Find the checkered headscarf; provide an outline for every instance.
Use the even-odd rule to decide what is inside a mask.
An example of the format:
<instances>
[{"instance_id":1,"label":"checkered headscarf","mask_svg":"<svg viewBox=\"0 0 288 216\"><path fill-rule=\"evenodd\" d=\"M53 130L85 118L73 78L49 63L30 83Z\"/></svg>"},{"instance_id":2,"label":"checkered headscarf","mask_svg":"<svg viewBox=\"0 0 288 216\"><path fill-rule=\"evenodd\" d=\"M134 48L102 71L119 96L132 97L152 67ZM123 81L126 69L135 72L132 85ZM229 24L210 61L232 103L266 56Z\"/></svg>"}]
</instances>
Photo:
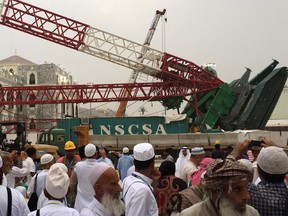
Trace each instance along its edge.
<instances>
[{"instance_id":1,"label":"checkered headscarf","mask_svg":"<svg viewBox=\"0 0 288 216\"><path fill-rule=\"evenodd\" d=\"M250 175L249 171L246 166L241 163L238 161L225 160L219 159L214 159L207 167L206 172L202 183L206 189L211 190L217 191L222 189L228 184L232 181L239 179L241 179L249 176Z\"/></svg>"}]
</instances>

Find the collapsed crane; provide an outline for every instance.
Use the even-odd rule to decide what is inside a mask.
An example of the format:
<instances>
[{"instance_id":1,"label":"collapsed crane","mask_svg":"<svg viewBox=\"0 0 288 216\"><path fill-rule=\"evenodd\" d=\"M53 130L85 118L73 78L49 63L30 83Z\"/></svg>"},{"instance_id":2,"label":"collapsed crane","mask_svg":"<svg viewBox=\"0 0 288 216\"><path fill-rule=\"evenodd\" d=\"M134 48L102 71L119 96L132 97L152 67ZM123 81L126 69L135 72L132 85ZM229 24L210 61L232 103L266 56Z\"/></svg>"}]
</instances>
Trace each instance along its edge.
<instances>
[{"instance_id":1,"label":"collapsed crane","mask_svg":"<svg viewBox=\"0 0 288 216\"><path fill-rule=\"evenodd\" d=\"M2 13L1 20L1 24L59 44L85 53L94 56L158 78L159 83L117 84L111 84L107 85L108 89L104 93L100 92L106 85L94 85L89 87L89 85L53 86L36 86L23 88L21 87L12 88L8 87L2 88L2 105L11 103L22 104L54 103L93 102L99 101L144 100L155 96L155 100L162 98L174 96L184 96L194 94L198 92L207 91L216 88L223 82L219 79L192 62L180 58L167 53L163 53L159 51L143 45L92 27L88 25L18 0L4 0L1 9ZM8 89L11 91L11 101L7 101L5 96ZM19 91L21 91L21 96L25 95L24 90L29 91L23 98L30 98L30 100L23 100L19 98ZM133 91L126 97L124 93L128 89L133 87ZM136 95L140 92L134 90L135 87L142 90L143 96ZM109 98L111 92L116 96L113 98ZM51 89L53 93L46 93ZM67 95L63 91L69 91ZM43 97L38 96L43 93ZM147 50L144 54L141 52ZM120 93L116 95L116 91Z\"/></svg>"},{"instance_id":2,"label":"collapsed crane","mask_svg":"<svg viewBox=\"0 0 288 216\"><path fill-rule=\"evenodd\" d=\"M0 87L0 105L8 105L62 103L74 103L143 100L161 100L164 105L169 108L177 108L187 96L191 97L184 111L193 121L194 125L208 125L212 127L219 126L225 129L232 129L243 128L248 129L263 128L271 114L287 79L287 68L274 69L278 63L269 66L254 79L248 83L249 74L229 85L221 80L208 69L202 68L190 61L181 58L126 39L122 37L92 27L88 25L18 0L4 0L0 7L1 17L0 24L4 25L76 50L154 77L159 82L86 85L28 86ZM262 112L257 112L257 101L262 101ZM259 120L260 124L253 124Z\"/></svg>"}]
</instances>

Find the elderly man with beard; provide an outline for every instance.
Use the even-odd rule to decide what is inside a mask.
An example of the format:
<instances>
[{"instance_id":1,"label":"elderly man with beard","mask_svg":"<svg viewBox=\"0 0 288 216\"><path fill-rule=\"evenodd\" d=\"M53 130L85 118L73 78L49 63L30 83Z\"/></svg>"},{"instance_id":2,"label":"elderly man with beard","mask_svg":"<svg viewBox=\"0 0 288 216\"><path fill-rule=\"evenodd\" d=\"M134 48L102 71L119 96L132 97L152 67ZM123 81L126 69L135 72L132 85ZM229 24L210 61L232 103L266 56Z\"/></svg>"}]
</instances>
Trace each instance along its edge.
<instances>
[{"instance_id":1,"label":"elderly man with beard","mask_svg":"<svg viewBox=\"0 0 288 216\"><path fill-rule=\"evenodd\" d=\"M12 188L6 188L8 187L2 185L3 181L3 162L1 156L0 159L0 195L1 193L0 200L0 215L2 216L6 215L17 216L26 216L29 212L29 210L25 200L21 193L16 190ZM11 202L9 202L8 194L10 190L11 196ZM11 208L10 210L11 214L8 214L8 210L10 206Z\"/></svg>"},{"instance_id":2,"label":"elderly man with beard","mask_svg":"<svg viewBox=\"0 0 288 216\"><path fill-rule=\"evenodd\" d=\"M247 190L247 186L249 182L249 178L251 174L245 165L238 161L234 161L232 154L226 160L218 159L213 160L208 166L202 182L206 196L202 202L196 204L191 207L186 209L180 213L180 216L186 216L190 215L197 216L207 215L212 216L232 216L259 216L257 210L246 204L250 197ZM237 144L238 146L242 146L242 142ZM244 141L247 142L247 147L249 141Z\"/></svg>"},{"instance_id":3,"label":"elderly man with beard","mask_svg":"<svg viewBox=\"0 0 288 216\"><path fill-rule=\"evenodd\" d=\"M88 177L92 185L95 192L95 195L92 201L87 206L83 208L80 214L82 216L121 216L124 212L124 204L120 198L120 193L122 190L119 184L119 178L118 174L114 168L110 166L103 162L98 162L96 166L93 167Z\"/></svg>"}]
</instances>

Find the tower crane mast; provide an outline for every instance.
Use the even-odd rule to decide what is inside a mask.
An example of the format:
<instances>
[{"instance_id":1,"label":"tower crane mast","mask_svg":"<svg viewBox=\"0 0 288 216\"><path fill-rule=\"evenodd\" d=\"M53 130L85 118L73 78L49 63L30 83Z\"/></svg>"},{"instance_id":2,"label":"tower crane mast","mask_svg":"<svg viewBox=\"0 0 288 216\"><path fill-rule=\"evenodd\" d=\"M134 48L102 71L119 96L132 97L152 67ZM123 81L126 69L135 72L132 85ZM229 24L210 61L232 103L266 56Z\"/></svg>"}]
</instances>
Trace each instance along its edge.
<instances>
[{"instance_id":1,"label":"tower crane mast","mask_svg":"<svg viewBox=\"0 0 288 216\"><path fill-rule=\"evenodd\" d=\"M166 9L165 9L162 11L157 10L156 13L153 18L152 23L150 27L144 42L145 47L144 45L142 48L141 53L145 54L148 50L149 49L145 46L150 46L150 44L152 40L154 34L159 21L161 17L162 16L166 13ZM115 115L117 117L122 117L125 113L128 101L120 101L120 103ZM139 71L135 70L133 70L131 74L128 82L136 82L137 79L139 75ZM130 89L128 89L128 92L126 92L127 96L129 93Z\"/></svg>"}]
</instances>

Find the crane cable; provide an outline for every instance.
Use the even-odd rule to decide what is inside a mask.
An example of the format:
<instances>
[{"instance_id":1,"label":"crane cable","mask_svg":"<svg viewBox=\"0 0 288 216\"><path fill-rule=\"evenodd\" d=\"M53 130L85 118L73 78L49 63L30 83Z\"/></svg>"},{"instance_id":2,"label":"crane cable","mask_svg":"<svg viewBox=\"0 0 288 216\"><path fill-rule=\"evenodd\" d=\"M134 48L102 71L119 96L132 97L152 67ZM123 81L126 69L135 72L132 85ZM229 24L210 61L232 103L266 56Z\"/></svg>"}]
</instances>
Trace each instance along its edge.
<instances>
[{"instance_id":1,"label":"crane cable","mask_svg":"<svg viewBox=\"0 0 288 216\"><path fill-rule=\"evenodd\" d=\"M162 25L162 51L165 52L166 52L166 27L165 25L167 21L166 13L167 14L166 12L164 16L165 17L161 17Z\"/></svg>"}]
</instances>

